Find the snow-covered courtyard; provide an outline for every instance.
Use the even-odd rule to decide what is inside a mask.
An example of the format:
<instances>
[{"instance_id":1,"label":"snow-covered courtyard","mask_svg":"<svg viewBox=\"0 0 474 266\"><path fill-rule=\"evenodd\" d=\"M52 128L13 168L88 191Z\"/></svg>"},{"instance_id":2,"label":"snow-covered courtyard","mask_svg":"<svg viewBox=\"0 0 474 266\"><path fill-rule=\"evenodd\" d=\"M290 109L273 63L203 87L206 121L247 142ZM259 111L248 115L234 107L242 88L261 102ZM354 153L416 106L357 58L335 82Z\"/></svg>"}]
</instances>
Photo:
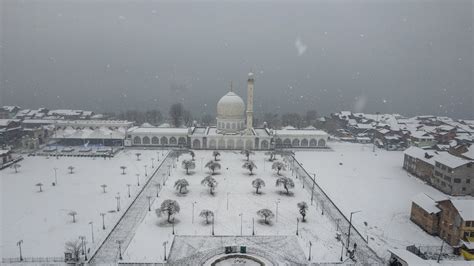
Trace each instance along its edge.
<instances>
[{"instance_id":1,"label":"snow-covered courtyard","mask_svg":"<svg viewBox=\"0 0 474 266\"><path fill-rule=\"evenodd\" d=\"M335 143L330 143L333 152L297 151L295 156L303 165L308 172L316 173L316 181L346 216L355 211L362 211L353 215L354 224L361 234L369 237L369 245L381 256L387 259L388 253L387 248L393 247L404 248L409 245L441 245L441 239L429 235L410 220L411 199L419 193L425 193L436 198L447 196L437 190L425 184L417 178L407 173L403 168L403 152L379 150L372 152L373 146L369 144Z\"/></svg>"},{"instance_id":2,"label":"snow-covered courtyard","mask_svg":"<svg viewBox=\"0 0 474 266\"><path fill-rule=\"evenodd\" d=\"M145 181L145 164L148 176L153 171L152 164L156 168L159 163L158 158L163 158L167 151L147 150L126 150L119 152L113 159L66 157L27 157L19 163L21 166L16 174L14 169L5 169L1 171L2 223L2 246L4 258L19 257L17 242L23 240L22 249L24 257L64 257L64 246L66 241L77 240L79 236L86 236L87 247L93 250L96 244L100 242L110 230L134 197ZM105 213L105 222L106 230L102 230L102 218L101 213ZM117 213L117 196L120 196L120 211ZM52 185L55 180L55 167L57 175L57 186ZM72 211L76 212L74 223L70 214ZM128 197L128 184L130 184L131 198ZM138 162L136 153L142 153ZM68 166L74 166L72 175ZM92 227L94 235L94 243L92 243ZM38 183L42 183L41 192ZM102 185L106 185L105 194ZM120 166L125 166L124 171ZM136 174L140 174L138 180Z\"/></svg>"},{"instance_id":3,"label":"snow-covered courtyard","mask_svg":"<svg viewBox=\"0 0 474 266\"><path fill-rule=\"evenodd\" d=\"M275 187L277 176L264 152L257 152L249 157L254 161L258 168L254 170L254 175L249 175L249 171L242 168L246 157L237 151L226 151L221 153L219 162L223 167L214 177L218 182L214 197L210 195L207 187L201 185L201 180L210 173L204 166L212 158L212 151L197 151L195 159L196 167L188 176L181 167L181 161L192 158L187 154L180 156L177 168L172 171L171 175L152 208L139 227L133 240L125 251L124 260L132 262L152 262L163 261L163 242L168 241L168 249L173 240L172 225L166 222L166 215L158 218L155 211L165 199L174 199L180 204L180 211L175 217L175 225L174 229L176 235L205 235L210 236L212 232L212 224L206 224L204 219L199 216L201 210L206 209L212 210L215 214L215 235L241 235L241 219L242 221L242 235L252 235L252 219L255 219L255 234L260 236L265 235L296 235L297 217L301 218L297 206L298 202L305 201L310 205L310 196L302 187L301 183L295 179L295 188L291 189L292 195L285 195L283 187ZM338 261L340 257L341 245L335 238L336 234L336 228L334 224L316 210L315 206L310 206L307 217L307 222L299 224L299 241L301 248L307 256L309 251L309 241L312 241L312 261ZM256 213L263 208L270 209L275 215L270 225L264 224ZM180 195L174 187L175 181L184 177L189 183L187 194ZM264 180L266 186L261 189L261 194L257 195L255 190L252 186L252 181L258 177ZM283 170L282 175L291 176L291 172ZM193 204L194 206L194 221L193 218Z\"/></svg>"}]
</instances>

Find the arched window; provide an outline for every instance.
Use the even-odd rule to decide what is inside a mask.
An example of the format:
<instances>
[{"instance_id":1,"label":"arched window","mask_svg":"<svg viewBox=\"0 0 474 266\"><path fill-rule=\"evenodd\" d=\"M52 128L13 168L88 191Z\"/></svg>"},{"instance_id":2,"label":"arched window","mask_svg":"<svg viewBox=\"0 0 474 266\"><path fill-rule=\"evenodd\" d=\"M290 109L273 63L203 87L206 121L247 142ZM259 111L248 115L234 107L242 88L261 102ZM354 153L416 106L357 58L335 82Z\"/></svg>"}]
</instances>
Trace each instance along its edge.
<instances>
[{"instance_id":1,"label":"arched window","mask_svg":"<svg viewBox=\"0 0 474 266\"><path fill-rule=\"evenodd\" d=\"M209 141L209 148L211 149L215 149L216 147L216 140L212 139Z\"/></svg>"},{"instance_id":2,"label":"arched window","mask_svg":"<svg viewBox=\"0 0 474 266\"><path fill-rule=\"evenodd\" d=\"M153 137L152 138L151 142L152 140L152 144L157 144L155 145L159 144L159 138L155 136Z\"/></svg>"},{"instance_id":3,"label":"arched window","mask_svg":"<svg viewBox=\"0 0 474 266\"><path fill-rule=\"evenodd\" d=\"M171 137L169 140L170 145L176 145L177 143L177 141L175 137Z\"/></svg>"},{"instance_id":4,"label":"arched window","mask_svg":"<svg viewBox=\"0 0 474 266\"><path fill-rule=\"evenodd\" d=\"M160 141L162 145L168 145L168 139L167 138L163 136L164 137L161 137Z\"/></svg>"},{"instance_id":5,"label":"arched window","mask_svg":"<svg viewBox=\"0 0 474 266\"><path fill-rule=\"evenodd\" d=\"M182 137L179 137L178 142L179 145L185 145L186 143L186 138Z\"/></svg>"},{"instance_id":6,"label":"arched window","mask_svg":"<svg viewBox=\"0 0 474 266\"><path fill-rule=\"evenodd\" d=\"M200 149L201 145L200 146L200 141L198 139L194 139L196 140L193 140L193 148L196 149Z\"/></svg>"},{"instance_id":7,"label":"arched window","mask_svg":"<svg viewBox=\"0 0 474 266\"><path fill-rule=\"evenodd\" d=\"M246 140L245 144L245 148L248 149L253 149L253 144L252 140Z\"/></svg>"},{"instance_id":8,"label":"arched window","mask_svg":"<svg viewBox=\"0 0 474 266\"><path fill-rule=\"evenodd\" d=\"M268 149L269 148L269 144L268 141L264 140L261 142L261 149Z\"/></svg>"},{"instance_id":9,"label":"arched window","mask_svg":"<svg viewBox=\"0 0 474 266\"><path fill-rule=\"evenodd\" d=\"M281 146L282 144L282 140L279 138L276 139L276 144L277 146Z\"/></svg>"},{"instance_id":10,"label":"arched window","mask_svg":"<svg viewBox=\"0 0 474 266\"><path fill-rule=\"evenodd\" d=\"M310 142L310 146L312 147L316 147L317 145L317 141L315 139L311 139Z\"/></svg>"},{"instance_id":11,"label":"arched window","mask_svg":"<svg viewBox=\"0 0 474 266\"><path fill-rule=\"evenodd\" d=\"M302 147L307 147L308 145L308 140L306 139L301 140L301 143L300 143Z\"/></svg>"},{"instance_id":12,"label":"arched window","mask_svg":"<svg viewBox=\"0 0 474 266\"><path fill-rule=\"evenodd\" d=\"M230 123L228 121L226 124L226 129L230 129Z\"/></svg>"},{"instance_id":13,"label":"arched window","mask_svg":"<svg viewBox=\"0 0 474 266\"><path fill-rule=\"evenodd\" d=\"M133 140L133 143L136 144L141 144L141 138L139 136L135 136Z\"/></svg>"},{"instance_id":14,"label":"arched window","mask_svg":"<svg viewBox=\"0 0 474 266\"><path fill-rule=\"evenodd\" d=\"M221 149L225 149L225 140L221 139L218 141L218 148Z\"/></svg>"},{"instance_id":15,"label":"arched window","mask_svg":"<svg viewBox=\"0 0 474 266\"><path fill-rule=\"evenodd\" d=\"M142 140L143 144L147 145L150 144L150 138L148 136L144 136Z\"/></svg>"},{"instance_id":16,"label":"arched window","mask_svg":"<svg viewBox=\"0 0 474 266\"><path fill-rule=\"evenodd\" d=\"M293 147L298 147L300 143L299 139L293 139L292 144Z\"/></svg>"},{"instance_id":17,"label":"arched window","mask_svg":"<svg viewBox=\"0 0 474 266\"><path fill-rule=\"evenodd\" d=\"M227 149L233 149L235 148L234 141L233 139L229 139L228 141L227 139Z\"/></svg>"},{"instance_id":18,"label":"arched window","mask_svg":"<svg viewBox=\"0 0 474 266\"><path fill-rule=\"evenodd\" d=\"M320 147L324 147L326 143L324 139L320 139L318 142L318 146Z\"/></svg>"},{"instance_id":19,"label":"arched window","mask_svg":"<svg viewBox=\"0 0 474 266\"><path fill-rule=\"evenodd\" d=\"M291 140L288 138L287 138L283 141L283 145L286 147L292 146L291 145Z\"/></svg>"},{"instance_id":20,"label":"arched window","mask_svg":"<svg viewBox=\"0 0 474 266\"><path fill-rule=\"evenodd\" d=\"M232 129L236 129L236 123L234 123L236 122L232 123Z\"/></svg>"}]
</instances>

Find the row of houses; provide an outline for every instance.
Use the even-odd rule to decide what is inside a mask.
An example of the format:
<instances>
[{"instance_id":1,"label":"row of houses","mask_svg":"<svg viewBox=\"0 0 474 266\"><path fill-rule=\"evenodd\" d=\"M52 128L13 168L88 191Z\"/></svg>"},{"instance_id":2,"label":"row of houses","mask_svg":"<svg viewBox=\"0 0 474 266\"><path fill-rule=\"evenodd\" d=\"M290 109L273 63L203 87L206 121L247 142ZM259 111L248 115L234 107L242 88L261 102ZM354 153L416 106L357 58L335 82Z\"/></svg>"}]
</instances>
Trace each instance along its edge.
<instances>
[{"instance_id":1,"label":"row of houses","mask_svg":"<svg viewBox=\"0 0 474 266\"><path fill-rule=\"evenodd\" d=\"M469 195L474 196L474 145L465 144L463 149L457 147L447 151L427 150L412 146L404 151L404 156L403 167L405 170L421 179L425 182L446 194L456 196ZM459 152L464 149L464 152Z\"/></svg>"},{"instance_id":2,"label":"row of houses","mask_svg":"<svg viewBox=\"0 0 474 266\"><path fill-rule=\"evenodd\" d=\"M0 108L0 119L18 119L22 120L29 119L38 119L53 120L62 119L75 120L98 119L102 119L105 117L101 114L98 114L92 111L81 110L63 109L58 109L50 110L46 108L30 109L23 109L17 106L4 106Z\"/></svg>"},{"instance_id":3,"label":"row of houses","mask_svg":"<svg viewBox=\"0 0 474 266\"><path fill-rule=\"evenodd\" d=\"M470 120L455 120L447 117L427 116L419 116L408 118L402 116L398 114L376 114L354 113L347 111L342 111L331 115L333 119L337 120L345 127L339 130L339 137L344 140L359 142L367 142L368 137L376 146L389 150L403 150L408 147L412 146L421 147L430 147L444 150L456 145L474 142L474 121Z\"/></svg>"},{"instance_id":4,"label":"row of houses","mask_svg":"<svg viewBox=\"0 0 474 266\"><path fill-rule=\"evenodd\" d=\"M413 198L411 207L410 220L419 226L424 230L431 235L435 235L440 237L450 245L454 247L471 246L469 239L474 238L474 199L470 198L442 199L435 199L423 193L422 193Z\"/></svg>"}]
</instances>

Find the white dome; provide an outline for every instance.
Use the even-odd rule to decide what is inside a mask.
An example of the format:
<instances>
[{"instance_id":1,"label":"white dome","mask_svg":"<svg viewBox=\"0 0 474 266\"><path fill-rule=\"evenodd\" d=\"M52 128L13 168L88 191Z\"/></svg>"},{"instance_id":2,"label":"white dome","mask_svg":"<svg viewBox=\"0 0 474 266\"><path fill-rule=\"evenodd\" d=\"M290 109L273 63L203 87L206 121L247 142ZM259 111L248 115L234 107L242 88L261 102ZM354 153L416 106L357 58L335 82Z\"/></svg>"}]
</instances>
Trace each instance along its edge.
<instances>
[{"instance_id":1,"label":"white dome","mask_svg":"<svg viewBox=\"0 0 474 266\"><path fill-rule=\"evenodd\" d=\"M235 92L230 91L219 100L217 104L217 118L224 119L244 119L245 106L244 102L241 97L234 93Z\"/></svg>"}]
</instances>

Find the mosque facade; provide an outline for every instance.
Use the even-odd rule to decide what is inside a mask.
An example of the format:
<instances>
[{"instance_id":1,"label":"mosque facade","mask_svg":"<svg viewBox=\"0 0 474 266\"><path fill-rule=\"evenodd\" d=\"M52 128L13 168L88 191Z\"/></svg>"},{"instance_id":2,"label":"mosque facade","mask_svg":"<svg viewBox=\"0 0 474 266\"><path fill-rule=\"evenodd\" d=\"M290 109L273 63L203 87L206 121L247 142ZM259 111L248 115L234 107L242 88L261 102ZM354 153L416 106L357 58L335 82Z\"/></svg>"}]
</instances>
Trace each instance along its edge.
<instances>
[{"instance_id":1,"label":"mosque facade","mask_svg":"<svg viewBox=\"0 0 474 266\"><path fill-rule=\"evenodd\" d=\"M128 130L125 142L125 146L177 147L197 149L201 149L240 150L244 149L257 150L268 150L278 148L326 148L328 134L322 130L306 129L301 130L295 129L289 129L275 130L264 126L260 128L254 128L253 121L254 81L254 77L253 73L249 73L247 83L247 104L246 106L242 98L233 91L232 86L229 92L220 99L217 104L217 109L216 126L203 127L195 126L187 128L153 127L134 127Z\"/></svg>"}]
</instances>

